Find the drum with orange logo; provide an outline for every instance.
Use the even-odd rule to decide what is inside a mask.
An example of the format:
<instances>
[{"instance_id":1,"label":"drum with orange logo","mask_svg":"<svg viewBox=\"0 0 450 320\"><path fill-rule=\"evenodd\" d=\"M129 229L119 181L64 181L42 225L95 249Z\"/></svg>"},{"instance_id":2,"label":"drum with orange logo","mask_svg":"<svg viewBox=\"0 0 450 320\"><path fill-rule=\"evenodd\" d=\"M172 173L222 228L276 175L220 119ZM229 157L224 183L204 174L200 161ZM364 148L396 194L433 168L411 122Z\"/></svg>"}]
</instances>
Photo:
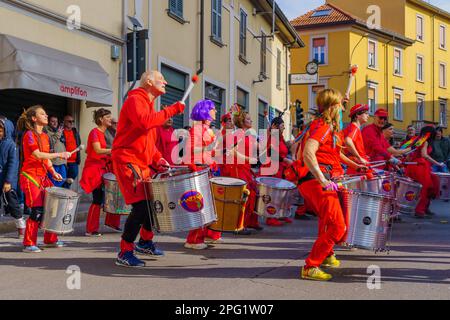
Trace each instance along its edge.
<instances>
[{"instance_id":1,"label":"drum with orange logo","mask_svg":"<svg viewBox=\"0 0 450 320\"><path fill-rule=\"evenodd\" d=\"M240 231L244 229L245 204L250 193L246 186L246 182L242 180L228 177L217 177L210 180L217 216L217 221L208 227L210 230L224 232L233 232Z\"/></svg>"}]
</instances>

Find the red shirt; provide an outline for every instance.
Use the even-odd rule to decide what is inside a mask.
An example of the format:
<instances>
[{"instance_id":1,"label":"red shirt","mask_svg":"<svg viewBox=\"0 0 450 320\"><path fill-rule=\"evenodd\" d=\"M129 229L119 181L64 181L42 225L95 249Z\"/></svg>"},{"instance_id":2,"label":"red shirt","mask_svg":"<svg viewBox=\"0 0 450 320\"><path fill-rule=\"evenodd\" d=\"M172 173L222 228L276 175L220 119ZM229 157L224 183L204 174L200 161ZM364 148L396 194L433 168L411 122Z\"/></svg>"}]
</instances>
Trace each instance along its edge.
<instances>
[{"instance_id":1,"label":"red shirt","mask_svg":"<svg viewBox=\"0 0 450 320\"><path fill-rule=\"evenodd\" d=\"M331 126L324 123L323 119L314 120L311 126L308 139L313 139L319 142L319 148L316 153L316 157L322 171L327 172L323 169L328 166L331 167L330 173L333 177L342 175L344 171L340 163L340 153L343 141L342 140L342 135L337 134L333 134Z\"/></svg>"},{"instance_id":2,"label":"red shirt","mask_svg":"<svg viewBox=\"0 0 450 320\"><path fill-rule=\"evenodd\" d=\"M273 159L277 159L278 165L278 170L274 176L278 178L282 178L284 171L287 166L283 159L287 158L288 154L289 154L289 150L285 142L283 137L280 132L279 140L278 144L274 142L270 136L268 137L267 146L267 150L269 150L267 153L269 163L262 165L262 168L271 168L272 164L275 167L271 160Z\"/></svg>"},{"instance_id":3,"label":"red shirt","mask_svg":"<svg viewBox=\"0 0 450 320\"><path fill-rule=\"evenodd\" d=\"M391 158L391 154L387 150L390 146L383 134L381 129L374 124L372 124L367 126L362 130L362 134L365 147L366 153L369 157L371 161L385 160L389 160Z\"/></svg>"},{"instance_id":4,"label":"red shirt","mask_svg":"<svg viewBox=\"0 0 450 320\"><path fill-rule=\"evenodd\" d=\"M78 146L77 145L75 136L73 130L70 130L64 129L64 134L66 142L66 148L67 152L71 152L77 149ZM75 153L66 161L69 163L76 163L77 159L77 153Z\"/></svg>"},{"instance_id":5,"label":"red shirt","mask_svg":"<svg viewBox=\"0 0 450 320\"><path fill-rule=\"evenodd\" d=\"M102 149L107 149L107 146L105 137L105 133L98 129L99 128L94 128L90 133L88 137L88 141L86 153L87 153L87 157L86 161L103 161L107 160L109 156L104 154L97 154L94 149L93 144L97 142L99 142Z\"/></svg>"},{"instance_id":6,"label":"red shirt","mask_svg":"<svg viewBox=\"0 0 450 320\"><path fill-rule=\"evenodd\" d=\"M202 123L195 123L191 128L189 132L190 136L190 144L189 149L191 152L190 157L191 155L191 164L207 164L209 165L213 163L212 154L212 150L206 150L205 148L212 144L215 140L215 136L209 125ZM202 154L198 153L194 153L194 148L200 148L204 148Z\"/></svg>"},{"instance_id":7,"label":"red shirt","mask_svg":"<svg viewBox=\"0 0 450 320\"><path fill-rule=\"evenodd\" d=\"M50 160L40 160L32 155L34 151L38 150L45 153L50 153L50 144L48 135L46 133L42 133L38 135L31 131L27 131L23 137L23 152L24 160L21 171L30 174L37 176L46 176L47 170L51 165Z\"/></svg>"},{"instance_id":8,"label":"red shirt","mask_svg":"<svg viewBox=\"0 0 450 320\"><path fill-rule=\"evenodd\" d=\"M360 128L354 123L352 123L346 127L343 132L344 136L348 137L352 140L359 155L366 160L368 160L368 156L366 154L363 137ZM349 157L353 158L357 157L356 156L352 154L348 149L345 154Z\"/></svg>"},{"instance_id":9,"label":"red shirt","mask_svg":"<svg viewBox=\"0 0 450 320\"><path fill-rule=\"evenodd\" d=\"M168 161L170 165L174 165L174 160L178 159L178 154L173 154L174 150L179 142L173 138L173 134L175 130L173 127L166 128L162 127L157 127L157 137L156 146L159 152L161 153L162 157Z\"/></svg>"}]
</instances>

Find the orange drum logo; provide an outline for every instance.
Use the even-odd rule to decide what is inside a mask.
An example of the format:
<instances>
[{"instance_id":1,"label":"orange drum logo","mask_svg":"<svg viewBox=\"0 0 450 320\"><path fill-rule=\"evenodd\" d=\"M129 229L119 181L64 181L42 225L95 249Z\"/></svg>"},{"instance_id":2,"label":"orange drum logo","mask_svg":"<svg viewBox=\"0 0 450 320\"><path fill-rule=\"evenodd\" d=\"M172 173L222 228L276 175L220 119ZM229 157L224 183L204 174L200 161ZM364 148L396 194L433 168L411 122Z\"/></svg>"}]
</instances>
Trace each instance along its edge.
<instances>
[{"instance_id":1,"label":"orange drum logo","mask_svg":"<svg viewBox=\"0 0 450 320\"><path fill-rule=\"evenodd\" d=\"M267 213L270 215L275 215L277 213L277 209L275 207L271 206L270 206L268 207L267 208Z\"/></svg>"},{"instance_id":2,"label":"orange drum logo","mask_svg":"<svg viewBox=\"0 0 450 320\"><path fill-rule=\"evenodd\" d=\"M405 195L405 199L410 202L414 201L416 197L416 194L412 191L408 191Z\"/></svg>"},{"instance_id":3,"label":"orange drum logo","mask_svg":"<svg viewBox=\"0 0 450 320\"><path fill-rule=\"evenodd\" d=\"M204 207L204 199L202 195L198 192L194 190L193 191L189 191L183 194L183 195L180 200L180 205L187 211L193 213L201 211Z\"/></svg>"},{"instance_id":4,"label":"orange drum logo","mask_svg":"<svg viewBox=\"0 0 450 320\"><path fill-rule=\"evenodd\" d=\"M218 187L216 190L219 195L224 195L225 191L225 188L223 187Z\"/></svg>"},{"instance_id":5,"label":"orange drum logo","mask_svg":"<svg viewBox=\"0 0 450 320\"><path fill-rule=\"evenodd\" d=\"M386 180L382 182L382 186L384 191L386 192L390 192L392 189L391 182L388 180Z\"/></svg>"}]
</instances>

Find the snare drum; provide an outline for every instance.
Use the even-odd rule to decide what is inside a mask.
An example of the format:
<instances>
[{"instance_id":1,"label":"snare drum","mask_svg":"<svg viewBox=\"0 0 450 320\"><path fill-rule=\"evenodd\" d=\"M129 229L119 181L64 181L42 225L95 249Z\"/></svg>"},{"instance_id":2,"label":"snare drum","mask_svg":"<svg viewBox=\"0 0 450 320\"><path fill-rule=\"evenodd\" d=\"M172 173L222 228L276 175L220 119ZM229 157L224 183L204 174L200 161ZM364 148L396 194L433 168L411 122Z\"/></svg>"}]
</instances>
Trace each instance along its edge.
<instances>
[{"instance_id":1,"label":"snare drum","mask_svg":"<svg viewBox=\"0 0 450 320\"><path fill-rule=\"evenodd\" d=\"M124 198L120 190L120 188L116 178L113 173L108 173L103 175L104 185L104 212L115 215L128 215L131 213L132 207L131 205L126 205Z\"/></svg>"},{"instance_id":2,"label":"snare drum","mask_svg":"<svg viewBox=\"0 0 450 320\"><path fill-rule=\"evenodd\" d=\"M79 194L71 190L56 187L53 187L45 189L44 214L42 225L42 229L49 232L61 235L70 233L74 231L73 227L80 197Z\"/></svg>"},{"instance_id":3,"label":"snare drum","mask_svg":"<svg viewBox=\"0 0 450 320\"><path fill-rule=\"evenodd\" d=\"M361 179L360 181L356 181L352 183L345 184L346 181L354 179L359 176L345 176L335 180L338 182L344 183L346 189L359 191L361 192L372 193L390 197L395 198L395 179L394 175L390 174L383 174L372 179L368 180Z\"/></svg>"},{"instance_id":4,"label":"snare drum","mask_svg":"<svg viewBox=\"0 0 450 320\"><path fill-rule=\"evenodd\" d=\"M219 177L210 179L217 215L217 221L208 227L213 231L230 232L241 231L244 227L244 220L245 212L244 210L247 199L250 193L246 187L246 182L242 180L228 177Z\"/></svg>"},{"instance_id":5,"label":"snare drum","mask_svg":"<svg viewBox=\"0 0 450 320\"><path fill-rule=\"evenodd\" d=\"M208 226L217 220L214 201L212 195L209 177L210 172L209 168L196 172L192 172L186 167L185 169L173 172L164 173L152 180L144 182L145 191L152 204L152 214L158 231L170 233L174 232L189 231Z\"/></svg>"},{"instance_id":6,"label":"snare drum","mask_svg":"<svg viewBox=\"0 0 450 320\"><path fill-rule=\"evenodd\" d=\"M292 215L293 195L297 188L294 184L286 180L269 177L261 177L256 179L257 183L257 191L258 191L255 211L260 216L268 218L280 218L289 217Z\"/></svg>"},{"instance_id":7,"label":"snare drum","mask_svg":"<svg viewBox=\"0 0 450 320\"><path fill-rule=\"evenodd\" d=\"M445 200L450 200L450 174L448 173L432 173L437 176L440 182L440 191L438 197L438 199Z\"/></svg>"},{"instance_id":8,"label":"snare drum","mask_svg":"<svg viewBox=\"0 0 450 320\"><path fill-rule=\"evenodd\" d=\"M413 181L413 180L407 177L402 177L398 176L395 178L396 182L396 196L397 210L402 213L414 213L417 205L419 201L422 185Z\"/></svg>"}]
</instances>

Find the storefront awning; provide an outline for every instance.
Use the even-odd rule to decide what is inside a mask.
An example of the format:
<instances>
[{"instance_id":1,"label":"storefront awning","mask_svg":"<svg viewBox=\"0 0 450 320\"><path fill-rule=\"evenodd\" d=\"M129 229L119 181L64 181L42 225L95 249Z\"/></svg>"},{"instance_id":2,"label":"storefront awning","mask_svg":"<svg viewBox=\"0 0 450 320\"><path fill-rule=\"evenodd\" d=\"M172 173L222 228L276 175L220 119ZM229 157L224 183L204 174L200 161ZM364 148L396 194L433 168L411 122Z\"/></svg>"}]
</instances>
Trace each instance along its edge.
<instances>
[{"instance_id":1,"label":"storefront awning","mask_svg":"<svg viewBox=\"0 0 450 320\"><path fill-rule=\"evenodd\" d=\"M108 73L102 68L98 62L67 53L8 35L0 34L0 90L7 89L26 89L86 101L91 104L107 106L111 106L113 102L113 94Z\"/></svg>"}]
</instances>

